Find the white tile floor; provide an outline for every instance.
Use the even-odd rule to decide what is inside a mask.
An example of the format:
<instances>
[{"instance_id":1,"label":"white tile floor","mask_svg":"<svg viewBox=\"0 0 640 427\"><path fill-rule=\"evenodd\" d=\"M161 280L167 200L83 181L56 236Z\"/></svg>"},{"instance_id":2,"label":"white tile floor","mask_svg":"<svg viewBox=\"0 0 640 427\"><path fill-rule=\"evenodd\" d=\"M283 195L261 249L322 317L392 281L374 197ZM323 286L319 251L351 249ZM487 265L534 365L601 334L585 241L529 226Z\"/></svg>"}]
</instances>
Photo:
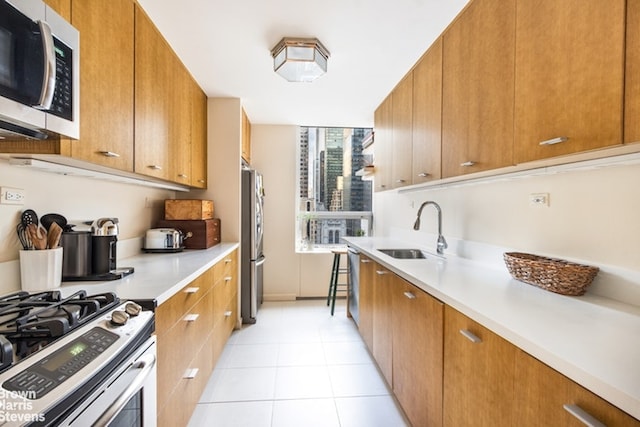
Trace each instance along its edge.
<instances>
[{"instance_id":1,"label":"white tile floor","mask_svg":"<svg viewBox=\"0 0 640 427\"><path fill-rule=\"evenodd\" d=\"M336 314L332 317L324 300L305 300L293 302L265 302L258 313L258 322L233 333L189 423L189 427L285 427L289 426L350 427L399 427L408 425L374 364L352 320L346 317L344 300L336 303Z\"/></svg>"}]
</instances>

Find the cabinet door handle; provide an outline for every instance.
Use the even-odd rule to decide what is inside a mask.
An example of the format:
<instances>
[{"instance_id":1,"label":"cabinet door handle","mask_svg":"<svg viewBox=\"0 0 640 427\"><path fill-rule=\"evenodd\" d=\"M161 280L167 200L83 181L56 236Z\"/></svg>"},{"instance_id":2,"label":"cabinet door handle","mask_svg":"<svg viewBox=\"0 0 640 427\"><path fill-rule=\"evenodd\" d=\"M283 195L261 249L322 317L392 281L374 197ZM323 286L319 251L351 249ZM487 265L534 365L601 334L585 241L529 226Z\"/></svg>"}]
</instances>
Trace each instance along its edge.
<instances>
[{"instance_id":1,"label":"cabinet door handle","mask_svg":"<svg viewBox=\"0 0 640 427\"><path fill-rule=\"evenodd\" d=\"M555 138L540 142L539 145L554 145L560 143L565 142L570 138L563 136L561 137L559 137Z\"/></svg>"},{"instance_id":2,"label":"cabinet door handle","mask_svg":"<svg viewBox=\"0 0 640 427\"><path fill-rule=\"evenodd\" d=\"M231 317L231 316L233 312L231 311L225 311L224 314L225 317Z\"/></svg>"},{"instance_id":3,"label":"cabinet door handle","mask_svg":"<svg viewBox=\"0 0 640 427\"><path fill-rule=\"evenodd\" d=\"M606 427L605 425L585 411L576 404L564 404L563 408L573 416L585 425L589 427Z\"/></svg>"},{"instance_id":4,"label":"cabinet door handle","mask_svg":"<svg viewBox=\"0 0 640 427\"><path fill-rule=\"evenodd\" d=\"M364 264L366 263L370 263L372 261L368 259L363 259L359 261Z\"/></svg>"},{"instance_id":5,"label":"cabinet door handle","mask_svg":"<svg viewBox=\"0 0 640 427\"><path fill-rule=\"evenodd\" d=\"M387 271L381 270L376 270L376 272L378 275L382 275L387 274Z\"/></svg>"},{"instance_id":6,"label":"cabinet door handle","mask_svg":"<svg viewBox=\"0 0 640 427\"><path fill-rule=\"evenodd\" d=\"M422 172L417 175L417 176L423 178L425 178L429 176L431 174L424 172Z\"/></svg>"},{"instance_id":7,"label":"cabinet door handle","mask_svg":"<svg viewBox=\"0 0 640 427\"><path fill-rule=\"evenodd\" d=\"M226 276L224 279L225 282L229 282L231 281L233 277L231 276Z\"/></svg>"},{"instance_id":8,"label":"cabinet door handle","mask_svg":"<svg viewBox=\"0 0 640 427\"><path fill-rule=\"evenodd\" d=\"M198 319L199 315L200 314L189 314L184 316L183 320L187 322L194 322Z\"/></svg>"},{"instance_id":9,"label":"cabinet door handle","mask_svg":"<svg viewBox=\"0 0 640 427\"><path fill-rule=\"evenodd\" d=\"M197 374L198 374L199 368L194 368L190 369L187 369L184 374L183 377L185 379L192 379L196 378Z\"/></svg>"},{"instance_id":10,"label":"cabinet door handle","mask_svg":"<svg viewBox=\"0 0 640 427\"><path fill-rule=\"evenodd\" d=\"M396 183L402 184L400 183L404 183L407 181L404 179L398 179L397 178Z\"/></svg>"},{"instance_id":11,"label":"cabinet door handle","mask_svg":"<svg viewBox=\"0 0 640 427\"><path fill-rule=\"evenodd\" d=\"M207 182L203 179L200 179L196 181L200 183L204 183Z\"/></svg>"},{"instance_id":12,"label":"cabinet door handle","mask_svg":"<svg viewBox=\"0 0 640 427\"><path fill-rule=\"evenodd\" d=\"M232 262L232 260L228 258L223 261L225 262L223 263L228 264Z\"/></svg>"},{"instance_id":13,"label":"cabinet door handle","mask_svg":"<svg viewBox=\"0 0 640 427\"><path fill-rule=\"evenodd\" d=\"M476 162L471 161L467 161L460 164L460 166L464 167L468 167L472 166L476 164Z\"/></svg>"},{"instance_id":14,"label":"cabinet door handle","mask_svg":"<svg viewBox=\"0 0 640 427\"><path fill-rule=\"evenodd\" d=\"M481 343L482 341L480 338L468 330L464 329L461 329L459 332L465 337L469 340L475 344L477 343Z\"/></svg>"},{"instance_id":15,"label":"cabinet door handle","mask_svg":"<svg viewBox=\"0 0 640 427\"><path fill-rule=\"evenodd\" d=\"M115 158L120 157L120 154L114 152L108 151L99 151L99 153L106 157L110 157Z\"/></svg>"},{"instance_id":16,"label":"cabinet door handle","mask_svg":"<svg viewBox=\"0 0 640 427\"><path fill-rule=\"evenodd\" d=\"M162 167L159 165L148 165L148 169L149 168L153 170L162 170Z\"/></svg>"},{"instance_id":17,"label":"cabinet door handle","mask_svg":"<svg viewBox=\"0 0 640 427\"><path fill-rule=\"evenodd\" d=\"M178 174L178 177L181 178L185 179L188 178L188 175L184 174L180 173L182 174Z\"/></svg>"},{"instance_id":18,"label":"cabinet door handle","mask_svg":"<svg viewBox=\"0 0 640 427\"><path fill-rule=\"evenodd\" d=\"M184 289L184 293L191 294L197 293L199 291L199 287L189 287Z\"/></svg>"},{"instance_id":19,"label":"cabinet door handle","mask_svg":"<svg viewBox=\"0 0 640 427\"><path fill-rule=\"evenodd\" d=\"M405 292L404 293L405 297L407 297L409 299L416 299L416 295L411 292L407 291Z\"/></svg>"}]
</instances>

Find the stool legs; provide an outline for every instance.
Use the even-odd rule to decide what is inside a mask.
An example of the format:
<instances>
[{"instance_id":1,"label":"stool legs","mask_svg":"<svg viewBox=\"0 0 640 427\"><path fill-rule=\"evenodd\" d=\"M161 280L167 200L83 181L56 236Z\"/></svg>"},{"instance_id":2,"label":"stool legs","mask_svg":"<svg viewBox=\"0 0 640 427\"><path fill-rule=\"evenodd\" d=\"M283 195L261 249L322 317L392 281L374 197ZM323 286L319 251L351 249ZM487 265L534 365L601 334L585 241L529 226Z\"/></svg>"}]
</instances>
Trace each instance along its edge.
<instances>
[{"instance_id":1,"label":"stool legs","mask_svg":"<svg viewBox=\"0 0 640 427\"><path fill-rule=\"evenodd\" d=\"M330 283L328 295L327 300L327 306L331 305L331 315L334 315L335 306L335 302L337 294L338 286L341 285L348 286L348 266L341 269L340 264L341 253L334 253L334 258L332 267ZM339 283L339 274L343 274L347 275L347 283Z\"/></svg>"}]
</instances>

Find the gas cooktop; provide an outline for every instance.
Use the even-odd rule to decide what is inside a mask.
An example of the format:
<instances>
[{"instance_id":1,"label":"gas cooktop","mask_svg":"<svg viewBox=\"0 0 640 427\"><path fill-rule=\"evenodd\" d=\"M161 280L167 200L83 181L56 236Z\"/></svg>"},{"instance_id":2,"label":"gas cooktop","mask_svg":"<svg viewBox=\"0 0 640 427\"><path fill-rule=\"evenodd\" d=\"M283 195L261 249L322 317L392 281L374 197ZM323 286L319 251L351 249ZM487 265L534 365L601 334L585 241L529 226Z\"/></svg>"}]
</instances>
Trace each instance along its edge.
<instances>
[{"instance_id":1,"label":"gas cooktop","mask_svg":"<svg viewBox=\"0 0 640 427\"><path fill-rule=\"evenodd\" d=\"M0 373L16 363L41 349L58 338L83 325L99 315L115 308L120 302L118 297L113 293L106 293L88 296L86 291L79 291L64 299L59 291L49 291L38 293L18 292L10 294L0 298Z\"/></svg>"}]
</instances>

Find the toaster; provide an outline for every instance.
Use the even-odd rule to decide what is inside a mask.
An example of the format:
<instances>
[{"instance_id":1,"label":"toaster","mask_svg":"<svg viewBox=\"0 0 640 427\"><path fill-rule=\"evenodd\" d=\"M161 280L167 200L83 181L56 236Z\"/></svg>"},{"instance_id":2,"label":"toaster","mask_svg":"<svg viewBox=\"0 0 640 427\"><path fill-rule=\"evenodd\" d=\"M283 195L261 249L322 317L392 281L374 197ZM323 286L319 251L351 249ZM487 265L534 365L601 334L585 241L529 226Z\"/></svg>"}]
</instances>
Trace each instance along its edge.
<instances>
[{"instance_id":1,"label":"toaster","mask_svg":"<svg viewBox=\"0 0 640 427\"><path fill-rule=\"evenodd\" d=\"M149 229L146 233L145 244L145 249L178 249L183 247L184 234L181 231L173 228L157 228L153 229Z\"/></svg>"}]
</instances>

